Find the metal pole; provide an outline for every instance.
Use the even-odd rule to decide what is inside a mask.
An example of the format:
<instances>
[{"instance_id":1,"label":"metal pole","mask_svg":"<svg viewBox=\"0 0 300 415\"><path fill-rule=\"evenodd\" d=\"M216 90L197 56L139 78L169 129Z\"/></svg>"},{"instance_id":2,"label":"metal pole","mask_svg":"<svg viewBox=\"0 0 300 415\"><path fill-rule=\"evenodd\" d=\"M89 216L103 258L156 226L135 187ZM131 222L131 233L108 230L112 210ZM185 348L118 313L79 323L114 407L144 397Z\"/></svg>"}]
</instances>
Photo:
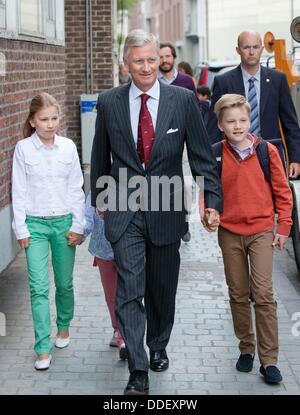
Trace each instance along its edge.
<instances>
[{"instance_id":1,"label":"metal pole","mask_svg":"<svg viewBox=\"0 0 300 415\"><path fill-rule=\"evenodd\" d=\"M94 80L93 61L93 27L92 23L93 21L92 4L92 0L90 0L90 19L89 17L90 25L89 24L90 32L90 88L91 92L89 93L93 94L94 90Z\"/></svg>"},{"instance_id":2,"label":"metal pole","mask_svg":"<svg viewBox=\"0 0 300 415\"><path fill-rule=\"evenodd\" d=\"M89 0L86 0L86 94L90 93L89 92Z\"/></svg>"},{"instance_id":3,"label":"metal pole","mask_svg":"<svg viewBox=\"0 0 300 415\"><path fill-rule=\"evenodd\" d=\"M294 17L294 0L291 0L291 23ZM294 51L294 46L295 46L293 37L291 38L292 44L291 43L292 49L293 54L295 50Z\"/></svg>"},{"instance_id":4,"label":"metal pole","mask_svg":"<svg viewBox=\"0 0 300 415\"><path fill-rule=\"evenodd\" d=\"M206 58L208 62L209 60L209 13L208 4L208 0L206 0L205 4L206 14Z\"/></svg>"},{"instance_id":5,"label":"metal pole","mask_svg":"<svg viewBox=\"0 0 300 415\"><path fill-rule=\"evenodd\" d=\"M121 14L121 18L120 33L121 31L120 35L118 47L118 63L122 60L121 57L121 46L123 42L123 33L124 15L124 1L122 0L120 0Z\"/></svg>"}]
</instances>

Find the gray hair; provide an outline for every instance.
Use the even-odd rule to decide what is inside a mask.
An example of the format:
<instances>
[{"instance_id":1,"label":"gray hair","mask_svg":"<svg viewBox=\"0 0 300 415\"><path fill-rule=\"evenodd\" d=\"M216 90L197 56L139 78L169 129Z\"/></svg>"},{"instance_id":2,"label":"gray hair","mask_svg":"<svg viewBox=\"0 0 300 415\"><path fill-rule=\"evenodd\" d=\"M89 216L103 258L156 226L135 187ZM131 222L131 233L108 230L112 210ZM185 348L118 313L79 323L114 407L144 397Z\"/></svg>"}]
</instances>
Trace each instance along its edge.
<instances>
[{"instance_id":1,"label":"gray hair","mask_svg":"<svg viewBox=\"0 0 300 415\"><path fill-rule=\"evenodd\" d=\"M153 43L156 47L157 53L159 56L159 49L160 51L159 43L158 39L151 33L145 31L141 29L135 29L137 30L132 30L125 39L124 50L123 54L125 59L129 59L128 58L131 47L145 46L145 45Z\"/></svg>"}]
</instances>

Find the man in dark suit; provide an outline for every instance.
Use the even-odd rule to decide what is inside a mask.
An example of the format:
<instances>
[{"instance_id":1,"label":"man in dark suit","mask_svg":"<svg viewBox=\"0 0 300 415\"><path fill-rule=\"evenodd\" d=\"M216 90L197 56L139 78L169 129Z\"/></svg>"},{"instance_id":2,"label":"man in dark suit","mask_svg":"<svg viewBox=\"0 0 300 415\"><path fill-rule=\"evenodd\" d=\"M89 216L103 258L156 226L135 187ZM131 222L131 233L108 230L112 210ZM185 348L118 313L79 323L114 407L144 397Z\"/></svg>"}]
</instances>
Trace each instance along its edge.
<instances>
[{"instance_id":1,"label":"man in dark suit","mask_svg":"<svg viewBox=\"0 0 300 415\"><path fill-rule=\"evenodd\" d=\"M262 40L258 32L246 31L239 35L236 50L241 59L241 64L236 68L221 75L215 77L212 94L211 109L209 120L207 128L211 142L216 142L222 140L222 134L217 125L216 117L213 111L215 104L222 95L228 93L235 93L243 95L249 100L250 98L253 109L251 117L253 118L251 125L253 132L268 140L281 137L279 123L279 119L286 140L290 164L290 178L296 178L300 173L300 131L296 113L285 74L281 72L261 66L260 59L263 49Z\"/></svg>"},{"instance_id":2,"label":"man in dark suit","mask_svg":"<svg viewBox=\"0 0 300 415\"><path fill-rule=\"evenodd\" d=\"M175 67L175 61L177 57L176 50L174 46L170 43L161 43L159 53L160 57L160 61L158 79L164 84L182 87L191 90L195 94L198 105L201 111L201 105L193 79L191 76L179 71ZM186 234L181 238L185 242L189 242L191 238L188 223L187 224L188 228Z\"/></svg>"},{"instance_id":3,"label":"man in dark suit","mask_svg":"<svg viewBox=\"0 0 300 415\"><path fill-rule=\"evenodd\" d=\"M202 222L210 232L217 228L222 207L222 195L216 165L195 97L191 91L161 84L157 79L159 60L159 44L154 36L142 30L133 30L126 38L124 50L124 60L131 74L132 82L103 93L99 97L97 106L98 110L91 162L91 181L92 203L104 212L106 237L112 243L118 274L118 283L116 303L116 311L120 329L126 343L130 376L124 394L147 394L149 389L148 372L149 363L143 342L147 319L147 332L146 341L150 351L150 368L155 371L164 371L170 366L166 350L174 321L176 293L180 261L179 251L180 239L186 232L183 186L182 157L184 146L186 142L191 170L194 177L204 176L204 196L206 208ZM156 182L161 179L174 181L169 196Z\"/></svg>"}]
</instances>

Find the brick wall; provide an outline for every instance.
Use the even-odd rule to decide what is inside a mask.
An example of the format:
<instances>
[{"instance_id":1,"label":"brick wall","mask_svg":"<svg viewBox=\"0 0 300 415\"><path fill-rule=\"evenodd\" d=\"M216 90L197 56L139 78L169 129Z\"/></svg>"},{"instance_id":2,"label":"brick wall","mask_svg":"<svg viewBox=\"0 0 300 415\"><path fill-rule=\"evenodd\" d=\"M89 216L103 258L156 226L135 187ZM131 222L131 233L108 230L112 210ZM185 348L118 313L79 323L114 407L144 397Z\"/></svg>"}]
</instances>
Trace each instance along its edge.
<instances>
[{"instance_id":1,"label":"brick wall","mask_svg":"<svg viewBox=\"0 0 300 415\"><path fill-rule=\"evenodd\" d=\"M66 48L30 42L0 39L0 51L5 55L6 63L6 77L0 77L0 210L11 202L11 173L12 157L16 141L22 137L22 127L26 118L31 98L40 91L46 91L57 98L62 108L62 118L60 132L73 139L76 143L80 154L81 141L80 132L80 94L92 92L87 90L86 79L86 61L87 57L86 44L86 0L65 0L65 26ZM93 93L98 93L113 86L112 10L111 0L92 0L93 55L94 85Z\"/></svg>"},{"instance_id":2,"label":"brick wall","mask_svg":"<svg viewBox=\"0 0 300 415\"><path fill-rule=\"evenodd\" d=\"M91 91L90 86L91 78L86 79L86 60L89 59L90 43L86 49L86 0L65 0L65 25L66 47L66 109L67 135L75 141L80 152L81 141L80 126L80 95L84 93L98 93L104 90L109 89L113 86L113 51L112 28L112 9L111 0L92 0L92 47L93 71L94 75L93 80L93 90Z\"/></svg>"},{"instance_id":3,"label":"brick wall","mask_svg":"<svg viewBox=\"0 0 300 415\"><path fill-rule=\"evenodd\" d=\"M12 157L15 145L18 139L22 138L22 128L27 115L31 98L41 91L45 91L51 94L57 98L62 107L62 111L64 114L65 88L65 48L27 42L0 39L0 50L5 55L6 63L6 75L0 78L0 210L11 202L10 190L11 186L11 173ZM61 129L63 134L65 131L65 124L64 117L62 117Z\"/></svg>"}]
</instances>

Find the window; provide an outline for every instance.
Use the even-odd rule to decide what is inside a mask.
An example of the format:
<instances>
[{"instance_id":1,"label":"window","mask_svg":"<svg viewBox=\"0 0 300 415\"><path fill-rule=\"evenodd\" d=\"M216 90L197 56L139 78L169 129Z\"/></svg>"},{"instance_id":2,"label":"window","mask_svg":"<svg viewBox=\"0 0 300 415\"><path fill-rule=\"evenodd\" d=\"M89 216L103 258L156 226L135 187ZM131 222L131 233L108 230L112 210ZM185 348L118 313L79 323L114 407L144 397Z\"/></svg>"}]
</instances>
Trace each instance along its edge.
<instances>
[{"instance_id":1,"label":"window","mask_svg":"<svg viewBox=\"0 0 300 415\"><path fill-rule=\"evenodd\" d=\"M49 21L53 21L54 23L55 19L55 1L53 0L48 0L48 7L47 14L47 18Z\"/></svg>"},{"instance_id":2,"label":"window","mask_svg":"<svg viewBox=\"0 0 300 415\"><path fill-rule=\"evenodd\" d=\"M15 39L40 42L49 44L64 45L64 0L0 0L0 37L8 39Z\"/></svg>"},{"instance_id":3,"label":"window","mask_svg":"<svg viewBox=\"0 0 300 415\"><path fill-rule=\"evenodd\" d=\"M41 0L20 0L20 32L23 33L42 34L41 14L42 16L42 5Z\"/></svg>"},{"instance_id":4,"label":"window","mask_svg":"<svg viewBox=\"0 0 300 415\"><path fill-rule=\"evenodd\" d=\"M0 0L0 28L6 28L6 0Z\"/></svg>"},{"instance_id":5,"label":"window","mask_svg":"<svg viewBox=\"0 0 300 415\"><path fill-rule=\"evenodd\" d=\"M47 35L52 37L55 38L56 36L55 16L56 15L55 0L48 0L47 2L46 21L46 31Z\"/></svg>"}]
</instances>

